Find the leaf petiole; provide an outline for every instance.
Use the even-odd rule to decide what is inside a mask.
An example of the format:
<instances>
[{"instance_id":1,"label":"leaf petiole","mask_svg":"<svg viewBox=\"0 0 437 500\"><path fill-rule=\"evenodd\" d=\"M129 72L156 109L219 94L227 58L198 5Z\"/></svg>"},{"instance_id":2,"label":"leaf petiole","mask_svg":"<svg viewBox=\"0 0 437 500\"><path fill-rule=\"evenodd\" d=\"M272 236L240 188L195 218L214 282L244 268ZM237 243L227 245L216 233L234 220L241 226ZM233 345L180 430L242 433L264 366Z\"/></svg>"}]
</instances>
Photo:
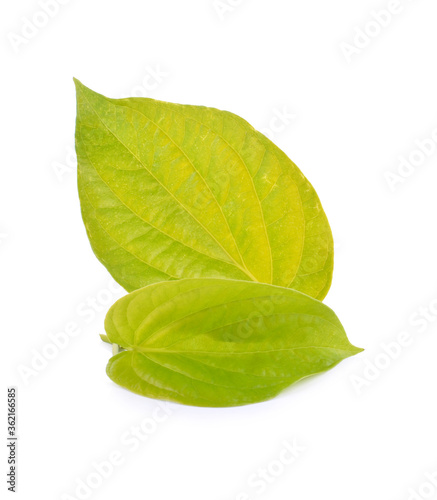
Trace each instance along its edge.
<instances>
[{"instance_id":1,"label":"leaf petiole","mask_svg":"<svg viewBox=\"0 0 437 500\"><path fill-rule=\"evenodd\" d=\"M109 340L108 336L103 334L100 334L100 337L103 342L107 343L112 345L112 354L115 355L124 350L122 347L117 344L113 343Z\"/></svg>"}]
</instances>

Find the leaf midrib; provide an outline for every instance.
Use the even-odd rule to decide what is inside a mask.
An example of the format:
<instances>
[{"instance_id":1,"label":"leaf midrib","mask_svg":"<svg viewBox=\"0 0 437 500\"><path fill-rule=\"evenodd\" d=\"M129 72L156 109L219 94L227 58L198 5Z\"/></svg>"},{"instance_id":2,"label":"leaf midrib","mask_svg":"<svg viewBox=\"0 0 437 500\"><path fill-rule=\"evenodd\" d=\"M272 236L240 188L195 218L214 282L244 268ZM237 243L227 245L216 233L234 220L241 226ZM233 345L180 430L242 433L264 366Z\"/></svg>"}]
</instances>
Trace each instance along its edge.
<instances>
[{"instance_id":1,"label":"leaf midrib","mask_svg":"<svg viewBox=\"0 0 437 500\"><path fill-rule=\"evenodd\" d=\"M271 298L280 296L280 294L273 295L268 295L254 297L240 298L229 301L220 303L215 305L211 305L188 314L171 321L153 332L150 336L143 340L137 345L143 345L144 343L149 341L159 333L168 328L184 320L197 314L218 308L222 308L231 304ZM136 333L147 323L148 317L147 315L146 317L136 329ZM185 294L192 292L194 290L187 290L176 295L172 300ZM274 316L273 314L269 315L263 315L261 312L261 315L251 317L269 317ZM227 326L231 326L234 322L230 325L223 325L218 328L221 328ZM209 286L215 286L212 284L204 287L205 288L209 288ZM247 321L247 317L240 321ZM211 329L210 331L201 333L210 333Z\"/></svg>"},{"instance_id":2,"label":"leaf midrib","mask_svg":"<svg viewBox=\"0 0 437 500\"><path fill-rule=\"evenodd\" d=\"M125 207L143 222L167 237L193 251L210 259L236 267L247 275L243 269L234 264L234 262L227 261L216 257L211 256L200 251L175 238L169 234L158 228L148 221L143 218L123 201L112 189L102 176L89 157L85 148L85 154L90 164L102 181L119 201ZM180 279L180 277L170 275L168 272L158 268L140 258L125 247L108 232L103 226L96 213L96 219L100 226L111 238L114 241L122 248L135 257L135 258L149 266L167 275L176 279ZM96 210L97 209L92 203L84 183L83 189L92 207Z\"/></svg>"},{"instance_id":3,"label":"leaf midrib","mask_svg":"<svg viewBox=\"0 0 437 500\"><path fill-rule=\"evenodd\" d=\"M212 238L231 260L229 263L241 270L245 274L253 281L258 282L257 278L245 267L241 266L229 253L211 232L191 213L185 205L181 203L169 189L149 170L146 167L142 162L128 146L122 142L118 136L109 128L100 116L96 109L92 105L84 93L83 92L84 97L102 124L114 137L139 163L149 174L193 219L197 223L201 226L206 233ZM126 206L122 200L116 195L119 200ZM138 216L132 209L130 210ZM129 108L136 112L133 108ZM144 115L143 115L148 119L155 123ZM211 257L209 258L215 259L215 257ZM181 150L184 155L185 153Z\"/></svg>"},{"instance_id":4,"label":"leaf midrib","mask_svg":"<svg viewBox=\"0 0 437 500\"><path fill-rule=\"evenodd\" d=\"M185 151L174 140L157 122L148 116L140 110L123 104L118 104L114 106L118 106L125 107L129 109L139 113L145 118L156 126L174 145L183 155L188 161L194 170L200 177L210 193L220 211L225 222L230 235L231 235L236 249L240 258L244 268L248 271L248 269L244 259L240 251L240 248L230 227L229 222L223 211L222 207L219 203L217 199L206 180L200 172L195 166L193 162ZM112 101L105 97L107 101L114 105ZM184 121L184 127L186 126ZM188 213L192 214L187 210ZM256 279L253 281L257 281ZM185 128L184 131L185 134Z\"/></svg>"},{"instance_id":5,"label":"leaf midrib","mask_svg":"<svg viewBox=\"0 0 437 500\"><path fill-rule=\"evenodd\" d=\"M224 141L228 146L237 155L244 167L250 180L253 191L258 202L261 215L263 223L263 228L265 233L265 237L268 245L270 258L270 282L272 282L273 276L273 259L271 245L267 230L267 227L265 222L264 213L260 199L254 183L253 178L246 164L241 155L226 139L223 134L219 136L217 133L215 133L211 127L191 116L187 118L190 119L209 129ZM257 174L264 159L265 154L267 150L266 146L263 143L264 150L262 159L260 165L257 170ZM188 117L176 109L171 111L179 114L186 118ZM232 114L226 114L230 119L234 120ZM247 134L247 130L245 130L245 136L243 142L246 140ZM224 120L222 116L222 130L223 132ZM169 108L165 104L162 106L168 110ZM148 117L142 113L146 118ZM158 127L160 126L155 123Z\"/></svg>"},{"instance_id":6,"label":"leaf midrib","mask_svg":"<svg viewBox=\"0 0 437 500\"><path fill-rule=\"evenodd\" d=\"M353 350L344 348L320 345L318 346L308 345L310 346L289 347L291 348L276 349L255 351L199 351L177 350L167 350L164 348L139 348L134 346L126 349L127 351L138 352L140 353L145 352L149 352L165 354L206 354L223 356L236 355L266 354L280 352L284 352L307 349L325 349L333 351L346 352L354 352Z\"/></svg>"}]
</instances>

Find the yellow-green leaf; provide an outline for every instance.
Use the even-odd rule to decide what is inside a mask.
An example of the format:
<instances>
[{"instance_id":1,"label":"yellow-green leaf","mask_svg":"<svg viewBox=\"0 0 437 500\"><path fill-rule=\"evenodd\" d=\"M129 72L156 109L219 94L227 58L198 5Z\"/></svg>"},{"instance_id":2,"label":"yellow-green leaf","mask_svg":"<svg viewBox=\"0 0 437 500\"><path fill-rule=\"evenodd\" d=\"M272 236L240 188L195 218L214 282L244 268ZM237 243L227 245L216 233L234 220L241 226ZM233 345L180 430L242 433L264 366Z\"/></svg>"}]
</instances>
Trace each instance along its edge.
<instances>
[{"instance_id":1,"label":"yellow-green leaf","mask_svg":"<svg viewBox=\"0 0 437 500\"><path fill-rule=\"evenodd\" d=\"M254 282L204 278L161 282L133 292L117 301L108 312L105 322L106 340L125 349L110 359L106 371L113 381L131 391L144 396L198 406L235 406L259 402L272 398L285 388L300 379L330 369L342 360L363 350L351 345L340 322L332 310L320 302L295 290Z\"/></svg>"},{"instance_id":2,"label":"yellow-green leaf","mask_svg":"<svg viewBox=\"0 0 437 500\"><path fill-rule=\"evenodd\" d=\"M290 159L268 139L239 117L229 112L206 107L167 103L146 98L110 99L88 89L76 80L77 106L76 146L78 159L78 183L83 218L93 250L115 279L129 291L157 282L184 278L215 277L255 281L293 288L322 300L330 287L333 267L333 244L330 228L317 195L312 186Z\"/></svg>"}]
</instances>

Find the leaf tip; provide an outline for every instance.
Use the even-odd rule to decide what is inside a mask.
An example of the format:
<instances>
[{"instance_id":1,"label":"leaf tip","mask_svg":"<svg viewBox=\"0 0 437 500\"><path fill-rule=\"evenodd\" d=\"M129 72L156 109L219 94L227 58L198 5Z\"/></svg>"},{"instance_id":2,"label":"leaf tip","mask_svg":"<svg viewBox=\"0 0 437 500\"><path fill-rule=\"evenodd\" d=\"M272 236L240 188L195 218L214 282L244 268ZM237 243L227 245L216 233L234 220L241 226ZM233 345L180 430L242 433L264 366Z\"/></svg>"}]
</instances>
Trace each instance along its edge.
<instances>
[{"instance_id":1,"label":"leaf tip","mask_svg":"<svg viewBox=\"0 0 437 500\"><path fill-rule=\"evenodd\" d=\"M356 355L364 351L366 349L358 347L352 345L352 352L353 354L351 355Z\"/></svg>"},{"instance_id":2,"label":"leaf tip","mask_svg":"<svg viewBox=\"0 0 437 500\"><path fill-rule=\"evenodd\" d=\"M106 99L106 97L96 92L85 85L79 80L73 76L73 80L75 85L76 91L76 95L79 101L79 96L84 97L89 101L90 100L97 100Z\"/></svg>"},{"instance_id":3,"label":"leaf tip","mask_svg":"<svg viewBox=\"0 0 437 500\"><path fill-rule=\"evenodd\" d=\"M73 81L77 90L82 87L83 87L83 85L77 78L73 77Z\"/></svg>"},{"instance_id":4,"label":"leaf tip","mask_svg":"<svg viewBox=\"0 0 437 500\"><path fill-rule=\"evenodd\" d=\"M75 85L76 93L76 98L79 99L79 95L83 93L87 90L89 90L86 86L81 83L77 78L73 77L73 81Z\"/></svg>"},{"instance_id":5,"label":"leaf tip","mask_svg":"<svg viewBox=\"0 0 437 500\"><path fill-rule=\"evenodd\" d=\"M77 94L82 93L92 94L96 94L96 93L86 86L79 80L77 78L73 77L73 81L75 85L76 91Z\"/></svg>"}]
</instances>

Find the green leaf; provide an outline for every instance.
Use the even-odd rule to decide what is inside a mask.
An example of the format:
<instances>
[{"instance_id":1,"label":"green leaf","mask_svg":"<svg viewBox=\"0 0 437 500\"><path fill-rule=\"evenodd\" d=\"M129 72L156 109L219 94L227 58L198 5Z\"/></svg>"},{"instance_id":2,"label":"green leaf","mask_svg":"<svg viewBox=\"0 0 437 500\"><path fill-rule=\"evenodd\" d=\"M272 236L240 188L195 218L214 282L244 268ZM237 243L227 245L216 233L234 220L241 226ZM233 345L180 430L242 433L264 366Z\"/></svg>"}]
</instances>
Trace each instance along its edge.
<instances>
[{"instance_id":1,"label":"green leaf","mask_svg":"<svg viewBox=\"0 0 437 500\"><path fill-rule=\"evenodd\" d=\"M242 281L203 278L161 282L133 292L117 301L108 312L105 323L108 340L126 349L111 358L107 367L107 373L114 382L140 395L192 405L214 407L243 405L270 399L292 383L307 376L326 371L344 359L362 351L350 344L342 326L333 311L320 302L300 292L271 285Z\"/></svg>"},{"instance_id":2,"label":"green leaf","mask_svg":"<svg viewBox=\"0 0 437 500\"><path fill-rule=\"evenodd\" d=\"M319 299L324 298L330 286L333 268L333 242L328 222L316 193L311 185L290 159L266 137L252 128L246 121L232 113L202 106L180 105L144 98L110 99L92 91L75 80L77 91L76 147L78 159L78 181L82 215L93 250L98 258L121 285L131 291L155 282L185 278L211 277L258 281L296 289Z\"/></svg>"}]
</instances>

